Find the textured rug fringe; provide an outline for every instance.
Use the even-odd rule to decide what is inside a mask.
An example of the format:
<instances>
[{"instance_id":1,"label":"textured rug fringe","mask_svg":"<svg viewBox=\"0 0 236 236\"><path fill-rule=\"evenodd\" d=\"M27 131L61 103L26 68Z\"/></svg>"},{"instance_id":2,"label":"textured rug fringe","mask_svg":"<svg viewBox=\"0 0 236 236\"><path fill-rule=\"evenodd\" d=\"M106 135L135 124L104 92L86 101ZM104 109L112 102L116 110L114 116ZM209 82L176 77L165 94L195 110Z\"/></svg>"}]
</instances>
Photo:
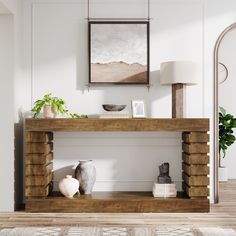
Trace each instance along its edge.
<instances>
[{"instance_id":1,"label":"textured rug fringe","mask_svg":"<svg viewBox=\"0 0 236 236\"><path fill-rule=\"evenodd\" d=\"M231 229L213 228L196 228L166 227L159 227L149 228L139 227L135 228L117 227L56 227L29 227L27 228L22 228L4 229L0 230L0 236L236 236L235 231Z\"/></svg>"}]
</instances>

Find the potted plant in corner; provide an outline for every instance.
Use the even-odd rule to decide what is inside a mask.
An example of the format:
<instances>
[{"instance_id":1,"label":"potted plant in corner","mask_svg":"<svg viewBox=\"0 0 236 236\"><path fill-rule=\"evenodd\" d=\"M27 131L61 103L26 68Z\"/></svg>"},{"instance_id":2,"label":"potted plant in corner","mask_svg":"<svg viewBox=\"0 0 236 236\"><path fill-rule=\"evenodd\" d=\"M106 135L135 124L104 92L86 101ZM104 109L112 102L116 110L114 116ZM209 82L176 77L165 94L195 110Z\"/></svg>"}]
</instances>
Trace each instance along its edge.
<instances>
[{"instance_id":1,"label":"potted plant in corner","mask_svg":"<svg viewBox=\"0 0 236 236\"><path fill-rule=\"evenodd\" d=\"M219 181L227 181L228 179L228 174L227 167L224 166L223 167L221 162L224 157L226 156L226 152L229 146L231 146L235 141L236 140L233 129L236 128L236 118L234 118L234 116L230 114L227 114L226 110L220 106L219 111L220 109L219 114Z\"/></svg>"},{"instance_id":2,"label":"potted plant in corner","mask_svg":"<svg viewBox=\"0 0 236 236\"><path fill-rule=\"evenodd\" d=\"M46 118L55 118L58 113L62 114L67 114L68 112L67 107L66 109L65 101L62 99L57 97L53 97L52 98L51 93L44 95L44 97L42 99L38 100L34 103L34 107L33 107L32 111L34 114L33 116L35 119L43 108L43 117Z\"/></svg>"}]
</instances>

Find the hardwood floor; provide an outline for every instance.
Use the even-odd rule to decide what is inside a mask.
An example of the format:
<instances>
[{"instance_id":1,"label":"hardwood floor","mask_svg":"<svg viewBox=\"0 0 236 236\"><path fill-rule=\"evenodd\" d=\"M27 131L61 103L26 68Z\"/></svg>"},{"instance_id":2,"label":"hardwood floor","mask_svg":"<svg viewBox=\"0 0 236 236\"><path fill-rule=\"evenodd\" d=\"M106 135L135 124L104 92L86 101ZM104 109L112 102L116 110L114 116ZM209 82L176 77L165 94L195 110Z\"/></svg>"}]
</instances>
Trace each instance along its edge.
<instances>
[{"instance_id":1,"label":"hardwood floor","mask_svg":"<svg viewBox=\"0 0 236 236\"><path fill-rule=\"evenodd\" d=\"M131 226L180 226L180 225L188 227L194 226L195 227L219 227L236 229L236 180L231 180L226 183L220 185L220 203L216 205L211 205L211 213L180 213L168 214L164 213L154 214L97 214L74 214L38 213L33 214L31 213L18 212L12 213L0 213L0 228L7 227L34 226L60 226L64 225L69 226Z\"/></svg>"}]
</instances>

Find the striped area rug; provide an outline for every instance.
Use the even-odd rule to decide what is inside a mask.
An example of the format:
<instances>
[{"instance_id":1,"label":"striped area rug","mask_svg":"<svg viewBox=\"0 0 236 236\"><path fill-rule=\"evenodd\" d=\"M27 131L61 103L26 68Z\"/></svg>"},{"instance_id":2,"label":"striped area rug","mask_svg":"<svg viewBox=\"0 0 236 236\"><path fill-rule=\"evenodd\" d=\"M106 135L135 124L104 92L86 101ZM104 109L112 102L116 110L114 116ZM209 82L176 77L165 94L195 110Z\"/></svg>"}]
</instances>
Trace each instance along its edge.
<instances>
[{"instance_id":1,"label":"striped area rug","mask_svg":"<svg viewBox=\"0 0 236 236\"><path fill-rule=\"evenodd\" d=\"M213 228L176 228L178 227L172 228L159 228L161 227L153 228L136 228L114 227L55 227L29 227L27 228L0 229L0 236L236 236L235 231L231 229Z\"/></svg>"}]
</instances>

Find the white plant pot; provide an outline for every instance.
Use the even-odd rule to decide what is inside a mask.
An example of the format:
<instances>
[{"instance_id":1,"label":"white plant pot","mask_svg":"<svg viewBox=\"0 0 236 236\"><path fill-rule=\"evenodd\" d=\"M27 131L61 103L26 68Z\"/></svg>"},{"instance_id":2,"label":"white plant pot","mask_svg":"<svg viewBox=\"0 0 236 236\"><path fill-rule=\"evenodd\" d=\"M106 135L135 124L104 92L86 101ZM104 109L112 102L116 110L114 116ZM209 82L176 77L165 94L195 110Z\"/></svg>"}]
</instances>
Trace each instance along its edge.
<instances>
[{"instance_id":1,"label":"white plant pot","mask_svg":"<svg viewBox=\"0 0 236 236\"><path fill-rule=\"evenodd\" d=\"M57 114L56 113L55 108L49 105L45 105L43 108L43 117L46 118L55 118Z\"/></svg>"},{"instance_id":2,"label":"white plant pot","mask_svg":"<svg viewBox=\"0 0 236 236\"><path fill-rule=\"evenodd\" d=\"M59 187L58 185L60 191L65 197L69 198L73 198L73 197L79 190L79 181L76 179L71 177L73 176L69 175L66 175L66 177L61 180L60 179L59 185Z\"/></svg>"},{"instance_id":3,"label":"white plant pot","mask_svg":"<svg viewBox=\"0 0 236 236\"><path fill-rule=\"evenodd\" d=\"M228 180L228 171L227 167L219 167L219 182L227 182Z\"/></svg>"}]
</instances>

